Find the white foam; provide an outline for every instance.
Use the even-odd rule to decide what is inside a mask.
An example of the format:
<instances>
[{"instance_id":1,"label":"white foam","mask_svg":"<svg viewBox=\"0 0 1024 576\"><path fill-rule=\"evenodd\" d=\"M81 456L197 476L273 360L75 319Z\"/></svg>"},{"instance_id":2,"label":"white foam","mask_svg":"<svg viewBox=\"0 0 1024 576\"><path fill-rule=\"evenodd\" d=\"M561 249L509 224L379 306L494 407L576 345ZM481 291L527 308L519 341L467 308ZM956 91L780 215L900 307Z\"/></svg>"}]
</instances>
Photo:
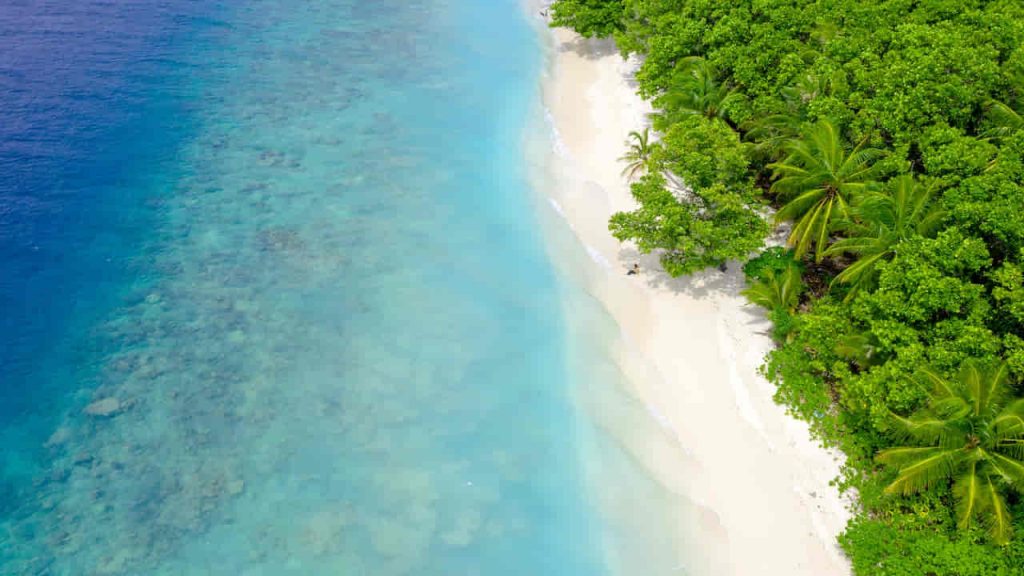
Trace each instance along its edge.
<instances>
[{"instance_id":1,"label":"white foam","mask_svg":"<svg viewBox=\"0 0 1024 576\"><path fill-rule=\"evenodd\" d=\"M604 256L600 251L588 244L584 244L588 254L593 261L604 268L609 270L612 268L611 264Z\"/></svg>"},{"instance_id":2,"label":"white foam","mask_svg":"<svg viewBox=\"0 0 1024 576\"><path fill-rule=\"evenodd\" d=\"M752 426L766 442L774 449L766 433L764 425L753 404L750 393L737 367L739 363L729 327L725 325L724 320L720 320L717 324L719 344L729 364L729 373L728 377L730 385L733 391L737 408L742 419Z\"/></svg>"},{"instance_id":3,"label":"white foam","mask_svg":"<svg viewBox=\"0 0 1024 576\"><path fill-rule=\"evenodd\" d=\"M548 201L556 213L563 218L565 218L565 214L563 209L561 205L555 199L548 197Z\"/></svg>"},{"instance_id":4,"label":"white foam","mask_svg":"<svg viewBox=\"0 0 1024 576\"><path fill-rule=\"evenodd\" d=\"M545 121L549 127L552 144L552 149L561 157L567 159L572 157L568 148L565 144L557 127L556 122L549 107L544 107L544 113Z\"/></svg>"}]
</instances>

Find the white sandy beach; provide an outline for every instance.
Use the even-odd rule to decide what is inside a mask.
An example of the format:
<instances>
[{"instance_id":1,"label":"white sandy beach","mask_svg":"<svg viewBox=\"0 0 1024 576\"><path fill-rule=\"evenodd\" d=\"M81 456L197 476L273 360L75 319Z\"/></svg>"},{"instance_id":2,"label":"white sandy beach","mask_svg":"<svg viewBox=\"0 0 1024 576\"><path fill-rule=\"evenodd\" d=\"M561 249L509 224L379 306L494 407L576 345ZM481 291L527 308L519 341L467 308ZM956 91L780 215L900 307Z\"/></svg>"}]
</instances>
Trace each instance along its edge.
<instances>
[{"instance_id":1,"label":"white sandy beach","mask_svg":"<svg viewBox=\"0 0 1024 576\"><path fill-rule=\"evenodd\" d=\"M587 288L618 323L622 331L618 362L631 387L628 392L642 403L659 426L650 427L657 433L617 430L615 421L604 422L651 475L676 496L680 574L705 575L825 576L851 573L835 539L847 522L846 502L828 482L839 474L839 455L819 447L804 424L792 418L772 400L773 388L757 371L772 344L764 315L738 295L744 281L738 263L730 263L728 274L715 271L673 281L661 272L655 256L639 256L631 246L619 244L607 231L610 214L634 206L618 160L625 151L627 134L645 125L648 108L631 86L632 63L624 62L608 41L584 41L568 31L552 31L553 61L542 94L559 139L549 193L567 223L594 260L586 274ZM628 514L629 495L607 498L605 514ZM624 274L637 261L643 270L639 277Z\"/></svg>"}]
</instances>

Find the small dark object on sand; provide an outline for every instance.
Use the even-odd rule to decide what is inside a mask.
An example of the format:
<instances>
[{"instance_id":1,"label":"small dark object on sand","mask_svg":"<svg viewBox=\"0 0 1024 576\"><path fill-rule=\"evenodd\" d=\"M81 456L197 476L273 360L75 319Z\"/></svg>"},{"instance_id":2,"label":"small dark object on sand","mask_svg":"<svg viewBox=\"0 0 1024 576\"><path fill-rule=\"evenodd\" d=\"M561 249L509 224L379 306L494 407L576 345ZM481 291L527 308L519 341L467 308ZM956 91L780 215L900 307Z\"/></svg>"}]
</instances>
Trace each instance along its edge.
<instances>
[{"instance_id":1,"label":"small dark object on sand","mask_svg":"<svg viewBox=\"0 0 1024 576\"><path fill-rule=\"evenodd\" d=\"M724 273L728 271L727 264L724 262L718 266L718 268L719 270Z\"/></svg>"},{"instance_id":2,"label":"small dark object on sand","mask_svg":"<svg viewBox=\"0 0 1024 576\"><path fill-rule=\"evenodd\" d=\"M627 271L627 275L639 275L640 271L640 268L638 263L634 263L633 267Z\"/></svg>"}]
</instances>

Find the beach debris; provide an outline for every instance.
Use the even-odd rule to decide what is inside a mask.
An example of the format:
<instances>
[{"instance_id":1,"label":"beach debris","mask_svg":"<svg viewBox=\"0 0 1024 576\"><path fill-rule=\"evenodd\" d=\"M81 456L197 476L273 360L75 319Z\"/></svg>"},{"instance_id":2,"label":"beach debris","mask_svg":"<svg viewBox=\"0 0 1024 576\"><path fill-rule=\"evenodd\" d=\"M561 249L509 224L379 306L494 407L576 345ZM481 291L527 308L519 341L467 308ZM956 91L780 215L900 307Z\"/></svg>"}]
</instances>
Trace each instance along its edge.
<instances>
[{"instance_id":1,"label":"beach debris","mask_svg":"<svg viewBox=\"0 0 1024 576\"><path fill-rule=\"evenodd\" d=\"M121 411L124 406L118 398L108 397L94 402L85 407L83 411L85 414L96 417L112 417Z\"/></svg>"}]
</instances>

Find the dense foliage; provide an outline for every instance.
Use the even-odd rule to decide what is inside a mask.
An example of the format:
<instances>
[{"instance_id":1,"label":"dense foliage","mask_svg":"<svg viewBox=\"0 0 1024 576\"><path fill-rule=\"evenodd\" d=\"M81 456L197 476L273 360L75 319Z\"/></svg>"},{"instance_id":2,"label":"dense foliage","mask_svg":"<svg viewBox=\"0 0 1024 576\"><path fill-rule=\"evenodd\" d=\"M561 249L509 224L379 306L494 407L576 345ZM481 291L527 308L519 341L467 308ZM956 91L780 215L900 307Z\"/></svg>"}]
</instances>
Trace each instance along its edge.
<instances>
[{"instance_id":1,"label":"dense foliage","mask_svg":"<svg viewBox=\"0 0 1024 576\"><path fill-rule=\"evenodd\" d=\"M586 35L613 35L622 51L644 56L637 77L640 93L654 104L653 129L633 191L639 209L614 215L609 228L618 238L660 255L669 274L683 274L756 252L773 225L789 226L789 250L772 248L747 264L748 297L769 309L778 346L765 367L778 386L777 400L808 421L825 442L841 447L849 458L841 485L858 490L860 511L841 539L858 575L1024 575L1024 404L1024 160L1024 2L1010 0L556 0L554 24L574 27Z\"/></svg>"},{"instance_id":2,"label":"dense foliage","mask_svg":"<svg viewBox=\"0 0 1024 576\"><path fill-rule=\"evenodd\" d=\"M584 36L588 37L599 36L607 36L622 29L623 21L621 17L624 7L623 0L562 0L553 4L551 8L551 18L552 24L558 26L571 27Z\"/></svg>"}]
</instances>

